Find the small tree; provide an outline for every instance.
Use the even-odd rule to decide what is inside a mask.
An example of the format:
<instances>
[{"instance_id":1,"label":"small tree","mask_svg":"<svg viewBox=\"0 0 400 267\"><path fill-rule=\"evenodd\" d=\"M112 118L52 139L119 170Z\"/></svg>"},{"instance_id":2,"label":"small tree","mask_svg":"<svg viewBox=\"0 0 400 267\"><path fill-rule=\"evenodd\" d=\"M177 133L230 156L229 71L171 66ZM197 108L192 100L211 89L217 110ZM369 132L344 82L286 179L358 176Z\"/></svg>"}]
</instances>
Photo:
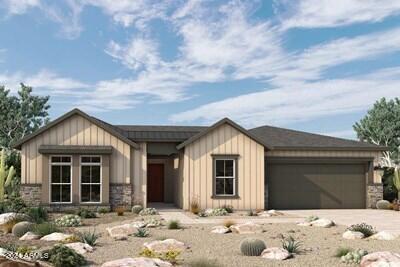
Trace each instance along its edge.
<instances>
[{"instance_id":1,"label":"small tree","mask_svg":"<svg viewBox=\"0 0 400 267\"><path fill-rule=\"evenodd\" d=\"M393 183L394 187L397 189L397 199L400 200L400 169L397 165L394 169L393 178Z\"/></svg>"}]
</instances>

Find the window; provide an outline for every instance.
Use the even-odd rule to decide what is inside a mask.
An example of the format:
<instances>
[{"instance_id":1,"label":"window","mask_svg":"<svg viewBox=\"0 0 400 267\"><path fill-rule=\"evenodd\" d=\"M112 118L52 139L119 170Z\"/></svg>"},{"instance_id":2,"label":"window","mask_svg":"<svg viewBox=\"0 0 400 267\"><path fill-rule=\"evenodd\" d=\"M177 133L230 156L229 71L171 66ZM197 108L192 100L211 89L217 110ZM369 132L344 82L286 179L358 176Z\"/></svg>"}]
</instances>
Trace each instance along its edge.
<instances>
[{"instance_id":1,"label":"window","mask_svg":"<svg viewBox=\"0 0 400 267\"><path fill-rule=\"evenodd\" d=\"M52 203L71 203L71 174L72 158L69 156L51 156L50 163L50 178L51 176L50 189L51 193L50 194Z\"/></svg>"},{"instance_id":2,"label":"window","mask_svg":"<svg viewBox=\"0 0 400 267\"><path fill-rule=\"evenodd\" d=\"M81 202L97 203L101 202L101 156L81 156L81 167L80 194Z\"/></svg>"},{"instance_id":3,"label":"window","mask_svg":"<svg viewBox=\"0 0 400 267\"><path fill-rule=\"evenodd\" d=\"M214 164L215 168L215 196L234 196L236 193L236 159L213 159L215 160Z\"/></svg>"}]
</instances>

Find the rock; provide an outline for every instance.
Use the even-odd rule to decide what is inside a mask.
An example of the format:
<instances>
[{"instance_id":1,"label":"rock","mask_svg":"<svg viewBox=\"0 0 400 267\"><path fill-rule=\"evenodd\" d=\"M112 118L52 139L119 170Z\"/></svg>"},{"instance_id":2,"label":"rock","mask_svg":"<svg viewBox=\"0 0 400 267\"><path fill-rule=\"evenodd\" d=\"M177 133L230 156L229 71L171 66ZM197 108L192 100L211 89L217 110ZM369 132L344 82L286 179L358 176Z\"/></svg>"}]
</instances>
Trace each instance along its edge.
<instances>
[{"instance_id":1,"label":"rock","mask_svg":"<svg viewBox=\"0 0 400 267\"><path fill-rule=\"evenodd\" d=\"M148 224L142 221L136 221L130 224L133 225L131 226L138 228L142 228L146 226Z\"/></svg>"},{"instance_id":2,"label":"rock","mask_svg":"<svg viewBox=\"0 0 400 267\"><path fill-rule=\"evenodd\" d=\"M17 213L9 212L11 213L6 213L0 214L0 225L6 224L6 223L15 218L18 216Z\"/></svg>"},{"instance_id":3,"label":"rock","mask_svg":"<svg viewBox=\"0 0 400 267\"><path fill-rule=\"evenodd\" d=\"M336 224L332 221L328 219L322 219L324 218L316 220L315 220L311 222L311 226L321 227L328 228L335 225Z\"/></svg>"},{"instance_id":4,"label":"rock","mask_svg":"<svg viewBox=\"0 0 400 267\"><path fill-rule=\"evenodd\" d=\"M263 211L257 214L259 217L272 217L273 215L269 213L267 212L269 211Z\"/></svg>"},{"instance_id":5,"label":"rock","mask_svg":"<svg viewBox=\"0 0 400 267\"><path fill-rule=\"evenodd\" d=\"M168 262L155 258L151 258L139 257L137 258L125 258L107 262L106 262L100 266L103 267L168 267L172 266L172 264Z\"/></svg>"},{"instance_id":6,"label":"rock","mask_svg":"<svg viewBox=\"0 0 400 267\"><path fill-rule=\"evenodd\" d=\"M69 234L66 234L62 233L56 232L45 236L41 238L40 239L40 240L45 241L64 241L69 238L73 236Z\"/></svg>"},{"instance_id":7,"label":"rock","mask_svg":"<svg viewBox=\"0 0 400 267\"><path fill-rule=\"evenodd\" d=\"M247 234L262 233L263 231L262 226L253 222L247 222L243 224L238 224L230 226L230 230L234 233L243 234Z\"/></svg>"},{"instance_id":8,"label":"rock","mask_svg":"<svg viewBox=\"0 0 400 267\"><path fill-rule=\"evenodd\" d=\"M311 223L309 222L301 222L296 224L299 226L311 226Z\"/></svg>"},{"instance_id":9,"label":"rock","mask_svg":"<svg viewBox=\"0 0 400 267\"><path fill-rule=\"evenodd\" d=\"M18 239L23 241L32 240L36 240L40 239L40 235L38 235L32 232L28 232L26 233L21 237Z\"/></svg>"},{"instance_id":10,"label":"rock","mask_svg":"<svg viewBox=\"0 0 400 267\"><path fill-rule=\"evenodd\" d=\"M122 236L129 236L133 234L137 231L138 228L141 228L139 222L135 222L135 223L119 225L118 226L110 227L106 228L106 229L111 237Z\"/></svg>"},{"instance_id":11,"label":"rock","mask_svg":"<svg viewBox=\"0 0 400 267\"><path fill-rule=\"evenodd\" d=\"M230 232L230 229L228 227L222 226L214 226L212 229L211 233L222 234L224 234Z\"/></svg>"},{"instance_id":12,"label":"rock","mask_svg":"<svg viewBox=\"0 0 400 267\"><path fill-rule=\"evenodd\" d=\"M376 252L368 254L362 257L360 264L360 267L396 267L400 266L400 254L386 251L382 252Z\"/></svg>"},{"instance_id":13,"label":"rock","mask_svg":"<svg viewBox=\"0 0 400 267\"><path fill-rule=\"evenodd\" d=\"M287 259L291 257L291 254L286 250L282 248L276 247L266 248L261 254L261 257L266 259L277 260L283 260Z\"/></svg>"},{"instance_id":14,"label":"rock","mask_svg":"<svg viewBox=\"0 0 400 267\"><path fill-rule=\"evenodd\" d=\"M123 241L128 239L129 238L125 235L117 235L113 236L113 237L115 241Z\"/></svg>"},{"instance_id":15,"label":"rock","mask_svg":"<svg viewBox=\"0 0 400 267\"><path fill-rule=\"evenodd\" d=\"M5 249L0 247L0 256L3 256L9 251Z\"/></svg>"},{"instance_id":16,"label":"rock","mask_svg":"<svg viewBox=\"0 0 400 267\"><path fill-rule=\"evenodd\" d=\"M93 252L94 248L91 246L85 243L79 242L75 242L73 243L69 243L64 245L74 250L78 253L80 254L84 254L88 252Z\"/></svg>"},{"instance_id":17,"label":"rock","mask_svg":"<svg viewBox=\"0 0 400 267\"><path fill-rule=\"evenodd\" d=\"M384 240L393 240L397 238L397 236L385 231L381 231L369 237L369 239Z\"/></svg>"},{"instance_id":18,"label":"rock","mask_svg":"<svg viewBox=\"0 0 400 267\"><path fill-rule=\"evenodd\" d=\"M165 239L167 240L160 241L158 240L150 242L146 242L143 246L157 253L167 252L169 250L183 251L188 247L182 242L178 241L174 239Z\"/></svg>"},{"instance_id":19,"label":"rock","mask_svg":"<svg viewBox=\"0 0 400 267\"><path fill-rule=\"evenodd\" d=\"M356 239L362 239L364 238L364 234L360 232L347 230L345 233L343 233L342 237L345 239L355 240Z\"/></svg>"},{"instance_id":20,"label":"rock","mask_svg":"<svg viewBox=\"0 0 400 267\"><path fill-rule=\"evenodd\" d=\"M268 210L267 213L273 216L278 216L285 215L281 212L277 211L273 209L272 210Z\"/></svg>"}]
</instances>

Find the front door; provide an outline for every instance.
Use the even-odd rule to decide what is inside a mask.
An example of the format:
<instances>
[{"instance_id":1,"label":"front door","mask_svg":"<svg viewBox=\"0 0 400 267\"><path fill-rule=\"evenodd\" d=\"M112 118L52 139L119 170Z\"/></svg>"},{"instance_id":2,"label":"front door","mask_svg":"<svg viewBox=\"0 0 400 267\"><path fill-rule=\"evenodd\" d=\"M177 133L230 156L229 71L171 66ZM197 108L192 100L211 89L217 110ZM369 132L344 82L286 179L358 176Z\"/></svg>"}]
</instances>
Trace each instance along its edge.
<instances>
[{"instance_id":1,"label":"front door","mask_svg":"<svg viewBox=\"0 0 400 267\"><path fill-rule=\"evenodd\" d=\"M164 165L162 164L148 164L147 175L147 201L150 202L164 202Z\"/></svg>"}]
</instances>

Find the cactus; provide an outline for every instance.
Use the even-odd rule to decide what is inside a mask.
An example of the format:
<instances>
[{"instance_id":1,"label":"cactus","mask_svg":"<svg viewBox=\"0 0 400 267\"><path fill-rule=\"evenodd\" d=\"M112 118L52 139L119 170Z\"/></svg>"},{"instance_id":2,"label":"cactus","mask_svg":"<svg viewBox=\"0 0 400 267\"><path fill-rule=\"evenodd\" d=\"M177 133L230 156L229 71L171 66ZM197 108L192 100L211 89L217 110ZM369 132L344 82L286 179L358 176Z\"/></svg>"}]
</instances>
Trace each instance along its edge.
<instances>
[{"instance_id":1,"label":"cactus","mask_svg":"<svg viewBox=\"0 0 400 267\"><path fill-rule=\"evenodd\" d=\"M139 214L142 209L143 211L143 207L140 205L135 205L133 206L131 211L133 212L131 213L138 214Z\"/></svg>"},{"instance_id":2,"label":"cactus","mask_svg":"<svg viewBox=\"0 0 400 267\"><path fill-rule=\"evenodd\" d=\"M21 237L27 232L32 230L34 224L30 222L24 221L23 222L19 222L13 226L12 230L12 234L17 237Z\"/></svg>"},{"instance_id":3,"label":"cactus","mask_svg":"<svg viewBox=\"0 0 400 267\"><path fill-rule=\"evenodd\" d=\"M399 201L400 199L400 169L397 165L394 169L393 179L393 183L397 190L398 196Z\"/></svg>"},{"instance_id":4,"label":"cactus","mask_svg":"<svg viewBox=\"0 0 400 267\"><path fill-rule=\"evenodd\" d=\"M377 200L376 207L378 209L382 209L386 210L391 209L391 205L392 205L389 201L385 200L379 200L378 202Z\"/></svg>"},{"instance_id":5,"label":"cactus","mask_svg":"<svg viewBox=\"0 0 400 267\"><path fill-rule=\"evenodd\" d=\"M15 174L15 170L13 166L12 166L8 169L5 162L6 158L5 157L5 152L4 148L1 152L0 165L0 202L4 201L4 195L6 186L7 187L11 184L11 180L12 180Z\"/></svg>"},{"instance_id":6,"label":"cactus","mask_svg":"<svg viewBox=\"0 0 400 267\"><path fill-rule=\"evenodd\" d=\"M240 249L242 253L243 254L247 256L260 256L262 252L266 249L266 245L265 245L264 241L257 239L251 238L247 238L242 241L240 245Z\"/></svg>"},{"instance_id":7,"label":"cactus","mask_svg":"<svg viewBox=\"0 0 400 267\"><path fill-rule=\"evenodd\" d=\"M360 249L352 252L349 252L344 256L341 257L341 262L347 264L358 264L361 262L361 258L366 255L368 254L368 252L364 250Z\"/></svg>"}]
</instances>

